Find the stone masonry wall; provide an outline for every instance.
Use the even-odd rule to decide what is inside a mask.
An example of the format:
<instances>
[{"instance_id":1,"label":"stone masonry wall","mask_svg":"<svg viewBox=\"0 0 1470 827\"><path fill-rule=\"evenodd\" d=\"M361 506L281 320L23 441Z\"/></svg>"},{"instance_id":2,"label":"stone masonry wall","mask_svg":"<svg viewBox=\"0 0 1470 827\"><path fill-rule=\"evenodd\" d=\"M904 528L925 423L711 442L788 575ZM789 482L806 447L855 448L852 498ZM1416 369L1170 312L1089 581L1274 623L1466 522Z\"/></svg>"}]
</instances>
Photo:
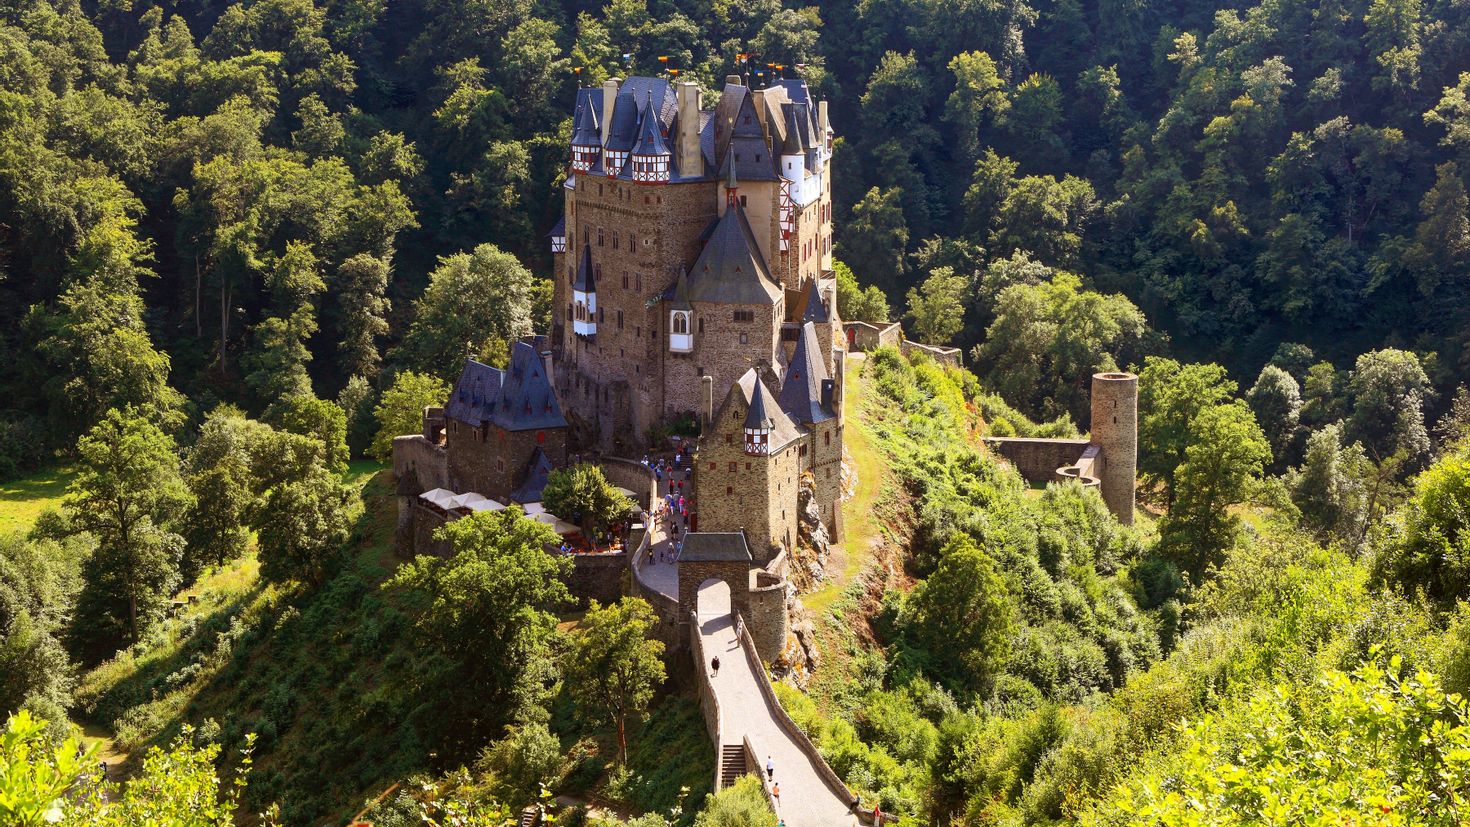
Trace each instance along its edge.
<instances>
[{"instance_id":1,"label":"stone masonry wall","mask_svg":"<svg viewBox=\"0 0 1470 827\"><path fill-rule=\"evenodd\" d=\"M569 590L577 600L579 607L585 607L590 600L596 600L605 605L615 603L623 594L623 574L628 568L628 554L624 552L598 554L572 554L573 568L567 580Z\"/></svg>"},{"instance_id":2,"label":"stone masonry wall","mask_svg":"<svg viewBox=\"0 0 1470 827\"><path fill-rule=\"evenodd\" d=\"M449 487L447 456L444 446L432 444L421 434L395 436L392 446L392 462L395 479L411 472L416 473L423 490Z\"/></svg>"},{"instance_id":3,"label":"stone masonry wall","mask_svg":"<svg viewBox=\"0 0 1470 827\"><path fill-rule=\"evenodd\" d=\"M758 565L764 565L774 554L771 544L779 542L790 548L796 534L797 478L800 470L799 447L804 440L799 440L767 457L745 454L743 422L748 408L740 394L731 397L731 404L719 414L702 443L695 472L696 499L700 531L745 531L752 555Z\"/></svg>"},{"instance_id":4,"label":"stone masonry wall","mask_svg":"<svg viewBox=\"0 0 1470 827\"><path fill-rule=\"evenodd\" d=\"M1058 468L1075 464L1090 444L1087 439L1046 439L995 437L986 437L984 441L991 450L1008 460L1028 482L1041 483L1052 481Z\"/></svg>"},{"instance_id":5,"label":"stone masonry wall","mask_svg":"<svg viewBox=\"0 0 1470 827\"><path fill-rule=\"evenodd\" d=\"M566 428L519 431L506 431L493 425L482 429L451 419L447 429L447 448L449 459L449 488L458 493L475 492L502 502L524 481L530 459L536 448L540 447L556 467L566 464L568 436Z\"/></svg>"}]
</instances>

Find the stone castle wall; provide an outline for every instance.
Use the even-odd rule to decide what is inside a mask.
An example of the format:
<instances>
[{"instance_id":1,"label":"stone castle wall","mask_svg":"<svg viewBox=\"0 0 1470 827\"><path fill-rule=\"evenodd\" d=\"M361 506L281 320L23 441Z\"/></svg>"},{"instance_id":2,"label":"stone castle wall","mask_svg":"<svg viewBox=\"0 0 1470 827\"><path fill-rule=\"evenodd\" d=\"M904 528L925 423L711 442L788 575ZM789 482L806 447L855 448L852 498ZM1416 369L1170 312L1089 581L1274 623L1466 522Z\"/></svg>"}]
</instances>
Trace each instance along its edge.
<instances>
[{"instance_id":1,"label":"stone castle wall","mask_svg":"<svg viewBox=\"0 0 1470 827\"><path fill-rule=\"evenodd\" d=\"M1002 437L985 437L984 442L990 449L1010 462L1025 480L1032 483L1045 483L1056 479L1056 469L1076 464L1090 443L1087 439L1049 439Z\"/></svg>"},{"instance_id":2,"label":"stone castle wall","mask_svg":"<svg viewBox=\"0 0 1470 827\"><path fill-rule=\"evenodd\" d=\"M415 474L423 490L449 487L448 456L444 446L432 443L421 434L395 436L392 445L392 462L395 479L410 473Z\"/></svg>"},{"instance_id":3,"label":"stone castle wall","mask_svg":"<svg viewBox=\"0 0 1470 827\"><path fill-rule=\"evenodd\" d=\"M524 481L532 455L539 446L555 467L565 465L568 449L568 434L566 428L518 431L507 431L492 424L484 428L474 427L452 419L448 422L446 447L449 459L449 488L458 493L475 492L505 503L510 493Z\"/></svg>"}]
</instances>

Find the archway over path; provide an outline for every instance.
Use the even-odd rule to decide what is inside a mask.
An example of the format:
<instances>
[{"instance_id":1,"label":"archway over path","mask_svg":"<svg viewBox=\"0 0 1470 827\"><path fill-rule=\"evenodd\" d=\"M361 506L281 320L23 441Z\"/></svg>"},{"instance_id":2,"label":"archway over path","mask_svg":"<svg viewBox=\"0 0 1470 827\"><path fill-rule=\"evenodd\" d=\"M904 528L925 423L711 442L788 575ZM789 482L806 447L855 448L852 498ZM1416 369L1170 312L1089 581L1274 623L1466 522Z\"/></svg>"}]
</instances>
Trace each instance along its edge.
<instances>
[{"instance_id":1,"label":"archway over path","mask_svg":"<svg viewBox=\"0 0 1470 827\"><path fill-rule=\"evenodd\" d=\"M732 609L730 585L723 579L719 578L709 578L698 585L696 600L696 613L701 620L716 617L728 616Z\"/></svg>"}]
</instances>

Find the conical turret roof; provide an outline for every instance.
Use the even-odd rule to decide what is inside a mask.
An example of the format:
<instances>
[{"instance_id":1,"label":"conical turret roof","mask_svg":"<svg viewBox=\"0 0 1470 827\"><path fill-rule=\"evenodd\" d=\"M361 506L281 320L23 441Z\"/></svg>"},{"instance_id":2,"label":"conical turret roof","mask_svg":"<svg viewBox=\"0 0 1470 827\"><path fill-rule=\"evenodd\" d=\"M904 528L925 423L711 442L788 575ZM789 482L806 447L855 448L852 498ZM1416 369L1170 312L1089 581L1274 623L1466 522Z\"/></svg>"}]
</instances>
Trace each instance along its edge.
<instances>
[{"instance_id":1,"label":"conical turret roof","mask_svg":"<svg viewBox=\"0 0 1470 827\"><path fill-rule=\"evenodd\" d=\"M785 108L785 136L782 148L782 155L802 155L804 151L802 144L800 130L796 115L796 107L788 104Z\"/></svg>"},{"instance_id":2,"label":"conical turret roof","mask_svg":"<svg viewBox=\"0 0 1470 827\"><path fill-rule=\"evenodd\" d=\"M829 311L818 290L816 280L812 279L808 283L805 299L805 304L802 317L802 322L809 322L821 324L830 323Z\"/></svg>"},{"instance_id":3,"label":"conical turret roof","mask_svg":"<svg viewBox=\"0 0 1470 827\"><path fill-rule=\"evenodd\" d=\"M574 124L574 132L571 142L573 146L600 147L602 143L598 118L590 102L584 100L578 105Z\"/></svg>"},{"instance_id":4,"label":"conical turret roof","mask_svg":"<svg viewBox=\"0 0 1470 827\"><path fill-rule=\"evenodd\" d=\"M648 96L648 103L644 111L639 139L633 150L633 154L647 156L667 155L671 153L662 136L656 112L653 107L652 92Z\"/></svg>"},{"instance_id":5,"label":"conical turret roof","mask_svg":"<svg viewBox=\"0 0 1470 827\"><path fill-rule=\"evenodd\" d=\"M757 378L752 393L750 405L744 423L745 429L760 430L770 430L774 424L774 420L768 413L766 407L764 384Z\"/></svg>"},{"instance_id":6,"label":"conical turret roof","mask_svg":"<svg viewBox=\"0 0 1470 827\"><path fill-rule=\"evenodd\" d=\"M573 285L575 291L587 293L595 292L595 283L594 268L591 257L590 248L590 240L584 237L582 245L582 254Z\"/></svg>"}]
</instances>

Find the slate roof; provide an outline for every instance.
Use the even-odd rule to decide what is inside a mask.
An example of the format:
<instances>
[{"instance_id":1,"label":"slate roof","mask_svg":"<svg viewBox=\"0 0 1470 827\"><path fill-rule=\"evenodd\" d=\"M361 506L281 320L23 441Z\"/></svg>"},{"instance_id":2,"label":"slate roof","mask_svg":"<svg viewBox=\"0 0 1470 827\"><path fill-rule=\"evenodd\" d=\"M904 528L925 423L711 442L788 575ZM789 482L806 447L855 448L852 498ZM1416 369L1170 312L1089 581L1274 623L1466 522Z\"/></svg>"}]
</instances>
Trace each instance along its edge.
<instances>
[{"instance_id":1,"label":"slate roof","mask_svg":"<svg viewBox=\"0 0 1470 827\"><path fill-rule=\"evenodd\" d=\"M771 432L768 442L771 452L775 453L802 436L801 430L788 414L777 405L767 405L762 402L766 418L771 422ZM761 382L755 369L751 367L731 387L730 394L743 394L743 400L750 406L755 398L755 387L761 384L763 397L771 398L770 392ZM727 396L725 404L721 406L720 415L724 414L731 397Z\"/></svg>"},{"instance_id":2,"label":"slate roof","mask_svg":"<svg viewBox=\"0 0 1470 827\"><path fill-rule=\"evenodd\" d=\"M687 271L682 268L673 286L665 293L664 298L669 301L671 309L678 310L692 310L689 300L689 295Z\"/></svg>"},{"instance_id":3,"label":"slate roof","mask_svg":"<svg viewBox=\"0 0 1470 827\"><path fill-rule=\"evenodd\" d=\"M715 134L715 149L722 160L718 175L726 176L732 163L740 179L750 181L778 181L777 167L755 109L754 99L747 88L727 85L711 121ZM726 97L738 98L727 107Z\"/></svg>"},{"instance_id":4,"label":"slate roof","mask_svg":"<svg viewBox=\"0 0 1470 827\"><path fill-rule=\"evenodd\" d=\"M804 155L802 136L802 129L798 123L796 106L787 104L782 107L785 111L785 135L781 151L783 155Z\"/></svg>"},{"instance_id":5,"label":"slate roof","mask_svg":"<svg viewBox=\"0 0 1470 827\"><path fill-rule=\"evenodd\" d=\"M564 238L566 235L566 223L565 216L561 216L551 230L547 234L548 237L557 238Z\"/></svg>"},{"instance_id":6,"label":"slate roof","mask_svg":"<svg viewBox=\"0 0 1470 827\"><path fill-rule=\"evenodd\" d=\"M677 562L749 562L753 560L743 532L691 532L686 534Z\"/></svg>"},{"instance_id":7,"label":"slate roof","mask_svg":"<svg viewBox=\"0 0 1470 827\"><path fill-rule=\"evenodd\" d=\"M652 111L653 105L651 99L645 108L637 144L633 147L633 154L646 156L669 155L670 151L661 134L662 129L656 117L650 117L648 113Z\"/></svg>"},{"instance_id":8,"label":"slate roof","mask_svg":"<svg viewBox=\"0 0 1470 827\"><path fill-rule=\"evenodd\" d=\"M527 342L516 342L512 348L510 369L503 371L468 358L446 406L446 416L474 427L490 422L508 431L566 427L567 423L538 351Z\"/></svg>"},{"instance_id":9,"label":"slate roof","mask_svg":"<svg viewBox=\"0 0 1470 827\"><path fill-rule=\"evenodd\" d=\"M445 411L447 417L480 428L481 422L492 420L496 402L500 394L504 373L500 370L472 359L467 359L460 376L451 392Z\"/></svg>"},{"instance_id":10,"label":"slate roof","mask_svg":"<svg viewBox=\"0 0 1470 827\"><path fill-rule=\"evenodd\" d=\"M752 396L744 423L744 427L749 430L764 430L771 429L774 425L774 421L766 410L764 383L757 381L752 390Z\"/></svg>"},{"instance_id":11,"label":"slate roof","mask_svg":"<svg viewBox=\"0 0 1470 827\"><path fill-rule=\"evenodd\" d=\"M521 504L540 501L550 473L553 470L549 459L539 446L534 450L527 467L527 475L524 482L510 494L510 500Z\"/></svg>"},{"instance_id":12,"label":"slate roof","mask_svg":"<svg viewBox=\"0 0 1470 827\"><path fill-rule=\"evenodd\" d=\"M512 348L510 367L505 373L494 421L500 426L510 431L546 428L566 427L567 423L539 353L526 342L516 342Z\"/></svg>"},{"instance_id":13,"label":"slate roof","mask_svg":"<svg viewBox=\"0 0 1470 827\"><path fill-rule=\"evenodd\" d=\"M636 96L626 89L626 83L616 96L605 146L608 150L630 151L636 140L640 114Z\"/></svg>"},{"instance_id":14,"label":"slate roof","mask_svg":"<svg viewBox=\"0 0 1470 827\"><path fill-rule=\"evenodd\" d=\"M589 293L595 292L595 269L592 263L589 240L584 239L582 245L582 254L573 285L573 289L580 292Z\"/></svg>"},{"instance_id":15,"label":"slate roof","mask_svg":"<svg viewBox=\"0 0 1470 827\"><path fill-rule=\"evenodd\" d=\"M771 278L743 209L737 205L728 208L715 225L689 275L688 301L758 305L773 305L784 296L784 290Z\"/></svg>"},{"instance_id":16,"label":"slate roof","mask_svg":"<svg viewBox=\"0 0 1470 827\"><path fill-rule=\"evenodd\" d=\"M785 375L778 400L781 408L797 421L809 425L835 418L835 414L822 406L822 386L829 378L822 356L814 323L808 322L803 325Z\"/></svg>"},{"instance_id":17,"label":"slate roof","mask_svg":"<svg viewBox=\"0 0 1470 827\"><path fill-rule=\"evenodd\" d=\"M599 112L601 108L601 91L592 89L579 89L574 118L574 130L571 142L573 146L584 146L599 147L602 143L600 130ZM590 94L594 91L598 94Z\"/></svg>"},{"instance_id":18,"label":"slate roof","mask_svg":"<svg viewBox=\"0 0 1470 827\"><path fill-rule=\"evenodd\" d=\"M830 317L828 309L817 288L817 283L814 278L808 282L808 287L805 293L801 322L830 323Z\"/></svg>"}]
</instances>

